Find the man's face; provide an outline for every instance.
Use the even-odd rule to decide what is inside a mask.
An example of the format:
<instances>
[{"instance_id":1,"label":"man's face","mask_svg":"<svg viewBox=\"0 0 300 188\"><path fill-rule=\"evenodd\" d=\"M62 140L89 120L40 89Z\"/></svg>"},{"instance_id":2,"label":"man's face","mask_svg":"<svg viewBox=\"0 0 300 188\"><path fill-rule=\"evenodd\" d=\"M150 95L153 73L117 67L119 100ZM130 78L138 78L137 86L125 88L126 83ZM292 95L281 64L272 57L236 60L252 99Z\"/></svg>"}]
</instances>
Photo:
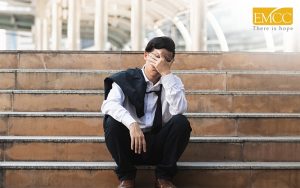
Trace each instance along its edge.
<instances>
[{"instance_id":1,"label":"man's face","mask_svg":"<svg viewBox=\"0 0 300 188\"><path fill-rule=\"evenodd\" d=\"M173 53L165 49L155 49L151 52L145 52L144 54L144 58L146 62L145 67L146 71L150 74L154 76L156 75L160 75L157 71L155 67L149 63L148 58L148 57L150 53L154 55L155 57L160 58L164 58L166 63L170 64L170 66L172 65L174 60L173 57Z\"/></svg>"}]
</instances>

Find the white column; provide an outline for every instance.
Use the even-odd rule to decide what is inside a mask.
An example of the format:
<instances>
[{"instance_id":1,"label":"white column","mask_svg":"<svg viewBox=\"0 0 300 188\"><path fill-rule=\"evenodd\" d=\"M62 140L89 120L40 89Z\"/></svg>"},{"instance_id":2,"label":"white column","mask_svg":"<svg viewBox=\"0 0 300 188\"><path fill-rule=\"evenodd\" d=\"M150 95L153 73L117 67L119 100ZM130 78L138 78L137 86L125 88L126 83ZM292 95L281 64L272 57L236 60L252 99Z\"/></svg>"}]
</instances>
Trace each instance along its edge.
<instances>
[{"instance_id":1,"label":"white column","mask_svg":"<svg viewBox=\"0 0 300 188\"><path fill-rule=\"evenodd\" d=\"M42 50L48 50L49 44L49 38L48 23L48 18L44 18L42 21L43 25L42 23L43 26L42 31L43 35L42 44Z\"/></svg>"},{"instance_id":2,"label":"white column","mask_svg":"<svg viewBox=\"0 0 300 188\"><path fill-rule=\"evenodd\" d=\"M78 0L69 0L68 3L68 21L67 26L68 24L67 33L67 48L70 50L79 50L80 48L80 11L79 13L80 1Z\"/></svg>"},{"instance_id":3,"label":"white column","mask_svg":"<svg viewBox=\"0 0 300 188\"><path fill-rule=\"evenodd\" d=\"M35 1L35 23L33 27L32 28L32 32L34 37L35 49L38 50L48 50L49 44L48 46L49 40L49 33L48 26L50 14L49 13L49 7L48 5L49 1L47 0L40 1L40 0L39 1Z\"/></svg>"},{"instance_id":4,"label":"white column","mask_svg":"<svg viewBox=\"0 0 300 188\"><path fill-rule=\"evenodd\" d=\"M108 22L107 4L107 0L95 0L96 5L95 8L95 14L94 35L95 49L98 50L105 50L105 45L107 40Z\"/></svg>"},{"instance_id":5,"label":"white column","mask_svg":"<svg viewBox=\"0 0 300 188\"><path fill-rule=\"evenodd\" d=\"M205 0L191 0L190 3L190 29L192 41L192 50L199 51L199 50L203 51L207 50L207 23L206 19L207 15L207 1Z\"/></svg>"},{"instance_id":6,"label":"white column","mask_svg":"<svg viewBox=\"0 0 300 188\"><path fill-rule=\"evenodd\" d=\"M144 0L131 0L131 38L132 50L143 50L143 46L144 30Z\"/></svg>"},{"instance_id":7,"label":"white column","mask_svg":"<svg viewBox=\"0 0 300 188\"><path fill-rule=\"evenodd\" d=\"M46 18L35 17L35 24L34 28L35 32L34 31L35 39L35 49L38 50L47 50L48 48L48 22Z\"/></svg>"},{"instance_id":8,"label":"white column","mask_svg":"<svg viewBox=\"0 0 300 188\"><path fill-rule=\"evenodd\" d=\"M38 16L36 16L35 20L35 24L34 28L35 32L34 31L35 37L35 49L38 50L42 50L43 35L42 28L43 24L42 26L42 18L41 18Z\"/></svg>"},{"instance_id":9,"label":"white column","mask_svg":"<svg viewBox=\"0 0 300 188\"><path fill-rule=\"evenodd\" d=\"M52 38L51 36L52 40L51 47L52 45L52 50L59 50L60 46L61 39L62 33L62 26L61 9L61 1L59 0L53 0L51 1L52 5Z\"/></svg>"},{"instance_id":10,"label":"white column","mask_svg":"<svg viewBox=\"0 0 300 188\"><path fill-rule=\"evenodd\" d=\"M44 25L44 20L46 17L46 10L45 12L47 1L36 1L35 4L35 22L33 30L35 42L35 49L38 50L42 50L43 48L44 36L45 34L43 29Z\"/></svg>"},{"instance_id":11,"label":"white column","mask_svg":"<svg viewBox=\"0 0 300 188\"><path fill-rule=\"evenodd\" d=\"M0 42L1 40L0 45L0 50L7 50L7 43L6 30L2 29L0 29Z\"/></svg>"}]
</instances>

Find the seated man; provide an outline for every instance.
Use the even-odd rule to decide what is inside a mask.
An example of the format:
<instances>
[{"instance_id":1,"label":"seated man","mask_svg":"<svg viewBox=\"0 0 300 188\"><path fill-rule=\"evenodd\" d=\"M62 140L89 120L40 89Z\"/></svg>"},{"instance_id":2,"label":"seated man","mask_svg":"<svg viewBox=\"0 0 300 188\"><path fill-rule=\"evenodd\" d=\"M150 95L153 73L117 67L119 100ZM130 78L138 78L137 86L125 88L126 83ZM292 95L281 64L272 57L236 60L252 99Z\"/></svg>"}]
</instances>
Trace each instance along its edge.
<instances>
[{"instance_id":1,"label":"seated man","mask_svg":"<svg viewBox=\"0 0 300 188\"><path fill-rule=\"evenodd\" d=\"M187 109L187 104L184 87L179 77L172 74L170 69L174 61L175 53L175 43L171 38L165 37L156 37L149 41L145 49L144 55L145 65L140 69L130 69L115 74L105 79L105 97L101 109L105 115L104 120L104 128L106 145L117 165L116 173L121 183L118 187L134 187L134 181L136 174L136 170L135 165L156 165L155 173L156 177L155 186L160 188L171 187L175 187L171 181L176 172L177 168L176 163L187 146L190 136L191 129L190 124L186 117L182 115Z\"/></svg>"}]
</instances>

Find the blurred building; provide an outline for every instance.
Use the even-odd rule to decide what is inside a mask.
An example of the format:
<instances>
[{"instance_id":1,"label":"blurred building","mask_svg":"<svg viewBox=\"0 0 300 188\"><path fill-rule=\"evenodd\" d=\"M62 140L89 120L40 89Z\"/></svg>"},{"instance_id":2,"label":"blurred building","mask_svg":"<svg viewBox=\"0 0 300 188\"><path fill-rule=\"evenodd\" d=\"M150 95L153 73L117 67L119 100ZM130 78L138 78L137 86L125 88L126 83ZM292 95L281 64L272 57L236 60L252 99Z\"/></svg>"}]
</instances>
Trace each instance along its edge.
<instances>
[{"instance_id":1,"label":"blurred building","mask_svg":"<svg viewBox=\"0 0 300 188\"><path fill-rule=\"evenodd\" d=\"M176 42L177 50L190 51L300 51L300 40L296 33L299 33L299 3L295 0L267 0L263 2L255 0L165 0L51 0L0 0L0 50L143 50L146 42L152 37L164 35L171 36ZM254 31L252 23L252 10L253 6L289 6L294 7L294 18L293 31L278 31L274 32L268 31Z\"/></svg>"}]
</instances>

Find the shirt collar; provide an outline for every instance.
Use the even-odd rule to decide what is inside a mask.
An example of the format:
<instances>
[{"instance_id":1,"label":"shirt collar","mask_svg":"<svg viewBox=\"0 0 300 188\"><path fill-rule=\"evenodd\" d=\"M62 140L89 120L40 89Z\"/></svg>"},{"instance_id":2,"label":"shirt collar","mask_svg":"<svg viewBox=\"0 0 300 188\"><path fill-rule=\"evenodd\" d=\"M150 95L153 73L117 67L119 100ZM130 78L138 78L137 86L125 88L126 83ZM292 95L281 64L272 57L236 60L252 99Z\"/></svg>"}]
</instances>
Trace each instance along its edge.
<instances>
[{"instance_id":1,"label":"shirt collar","mask_svg":"<svg viewBox=\"0 0 300 188\"><path fill-rule=\"evenodd\" d=\"M145 65L144 65L141 70L142 70L143 75L145 80L147 84L151 84L152 86L159 86L157 85L161 84L161 79L154 85L153 84L147 77L145 74L145 70L143 69L145 69Z\"/></svg>"}]
</instances>

